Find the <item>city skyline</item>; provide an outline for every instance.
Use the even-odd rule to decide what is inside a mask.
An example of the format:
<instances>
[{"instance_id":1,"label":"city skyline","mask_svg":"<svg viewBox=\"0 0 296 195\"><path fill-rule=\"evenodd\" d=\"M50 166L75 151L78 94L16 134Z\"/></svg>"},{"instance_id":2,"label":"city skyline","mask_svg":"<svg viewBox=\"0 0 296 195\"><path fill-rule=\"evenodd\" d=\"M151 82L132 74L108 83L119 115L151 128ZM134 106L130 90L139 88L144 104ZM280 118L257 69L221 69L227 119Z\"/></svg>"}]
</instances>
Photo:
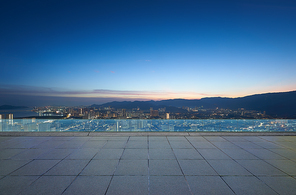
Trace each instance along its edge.
<instances>
[{"instance_id":1,"label":"city skyline","mask_svg":"<svg viewBox=\"0 0 296 195\"><path fill-rule=\"evenodd\" d=\"M273 92L294 91L296 86L296 59L295 55L296 51L296 2L288 0L280 1L209 1L205 2L193 1L161 1L75 1L23 2L11 1L2 3L0 10L2 30L0 32L0 103L14 105L44 105L48 104L65 105L99 104L112 101L137 100L189 99L199 99L205 97L236 97Z\"/></svg>"}]
</instances>

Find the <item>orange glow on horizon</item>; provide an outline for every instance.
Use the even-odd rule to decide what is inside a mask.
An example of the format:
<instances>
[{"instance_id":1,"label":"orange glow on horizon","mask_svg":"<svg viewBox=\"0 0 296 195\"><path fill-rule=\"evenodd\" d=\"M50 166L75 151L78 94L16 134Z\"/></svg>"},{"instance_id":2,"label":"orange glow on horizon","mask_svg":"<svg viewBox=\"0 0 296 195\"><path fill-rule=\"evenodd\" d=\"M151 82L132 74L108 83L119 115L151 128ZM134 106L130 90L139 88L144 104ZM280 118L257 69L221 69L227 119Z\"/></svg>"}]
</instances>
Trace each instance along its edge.
<instances>
[{"instance_id":1,"label":"orange glow on horizon","mask_svg":"<svg viewBox=\"0 0 296 195\"><path fill-rule=\"evenodd\" d=\"M248 93L242 94L244 93L237 94L221 95L217 94L213 95L209 94L203 94L191 92L187 93L164 92L142 92L134 93L132 92L128 93L124 92L120 92L102 93L103 94L97 93L87 93L79 94L81 93L66 94L68 93L62 94L64 93L56 94L55 93L49 94L39 94L37 95L44 96L66 97L81 98L112 98L126 100L140 100L144 101L149 100L160 101L158 100L177 99L186 99L190 100L199 99L210 97L215 97L236 98L243 97L258 94L270 93L287 92L292 90L285 91L281 91L275 90L273 91L269 91L262 93Z\"/></svg>"},{"instance_id":2,"label":"orange glow on horizon","mask_svg":"<svg viewBox=\"0 0 296 195\"><path fill-rule=\"evenodd\" d=\"M175 92L167 90L161 91L148 91L126 90L111 90L105 89L83 90L67 90L46 88L24 87L20 86L17 88L11 87L0 89L1 94L14 95L39 96L74 98L95 98L129 100L154 100L181 99L186 99L190 100L195 99L199 99L209 97L225 97L232 98L243 97L252 95L257 94L272 93L283 92L295 91L295 87L291 86L275 86L271 89L260 90L258 87L251 88L239 91L226 91L221 94L205 92L193 92L187 91L179 92Z\"/></svg>"}]
</instances>

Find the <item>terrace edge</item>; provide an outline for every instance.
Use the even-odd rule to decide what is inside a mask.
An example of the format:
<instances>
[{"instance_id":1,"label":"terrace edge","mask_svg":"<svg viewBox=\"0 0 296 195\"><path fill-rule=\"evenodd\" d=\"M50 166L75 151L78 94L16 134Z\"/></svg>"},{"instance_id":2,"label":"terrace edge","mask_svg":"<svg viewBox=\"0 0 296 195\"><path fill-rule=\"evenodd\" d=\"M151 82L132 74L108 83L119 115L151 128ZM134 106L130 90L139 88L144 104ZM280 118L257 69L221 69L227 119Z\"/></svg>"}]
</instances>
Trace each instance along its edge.
<instances>
[{"instance_id":1,"label":"terrace edge","mask_svg":"<svg viewBox=\"0 0 296 195\"><path fill-rule=\"evenodd\" d=\"M13 137L16 136L67 136L90 137L119 136L296 136L296 132L132 132L127 131L125 132L0 132L0 137L9 136Z\"/></svg>"}]
</instances>

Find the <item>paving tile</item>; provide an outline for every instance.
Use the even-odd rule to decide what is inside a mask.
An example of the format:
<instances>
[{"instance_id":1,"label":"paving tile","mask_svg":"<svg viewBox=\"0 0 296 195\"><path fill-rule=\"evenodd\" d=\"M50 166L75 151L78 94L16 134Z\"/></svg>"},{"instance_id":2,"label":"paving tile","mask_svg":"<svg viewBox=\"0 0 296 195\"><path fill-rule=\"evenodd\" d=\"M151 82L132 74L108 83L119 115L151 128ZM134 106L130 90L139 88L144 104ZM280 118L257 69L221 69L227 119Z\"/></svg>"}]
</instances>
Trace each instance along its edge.
<instances>
[{"instance_id":1,"label":"paving tile","mask_svg":"<svg viewBox=\"0 0 296 195\"><path fill-rule=\"evenodd\" d=\"M85 148L81 149L78 149L74 151L68 156L67 155L66 159L86 159L90 160L91 159L98 153L99 149L91 148Z\"/></svg>"},{"instance_id":2,"label":"paving tile","mask_svg":"<svg viewBox=\"0 0 296 195\"><path fill-rule=\"evenodd\" d=\"M62 144L56 147L57 148L61 149L65 148L69 149L70 148L76 149L81 147L85 142L86 144L86 141L76 141L70 140L72 141L66 141Z\"/></svg>"},{"instance_id":3,"label":"paving tile","mask_svg":"<svg viewBox=\"0 0 296 195\"><path fill-rule=\"evenodd\" d=\"M103 141L107 142L110 137L106 136L91 136L91 134L88 141L98 141L103 142Z\"/></svg>"},{"instance_id":4,"label":"paving tile","mask_svg":"<svg viewBox=\"0 0 296 195\"><path fill-rule=\"evenodd\" d=\"M179 159L203 159L203 157L194 149L174 149L173 151L175 154L178 160Z\"/></svg>"},{"instance_id":5,"label":"paving tile","mask_svg":"<svg viewBox=\"0 0 296 195\"><path fill-rule=\"evenodd\" d=\"M272 142L282 141L286 141L284 137L282 136L260 136L261 139L266 140Z\"/></svg>"},{"instance_id":6,"label":"paving tile","mask_svg":"<svg viewBox=\"0 0 296 195\"><path fill-rule=\"evenodd\" d=\"M216 146L218 148L229 148L234 149L238 149L240 148L236 145L232 143L227 141L222 141L224 142L212 142L212 144Z\"/></svg>"},{"instance_id":7,"label":"paving tile","mask_svg":"<svg viewBox=\"0 0 296 195\"><path fill-rule=\"evenodd\" d=\"M26 188L38 178L38 176L8 176L0 180L0 194L3 195L14 195L18 194Z\"/></svg>"},{"instance_id":8,"label":"paving tile","mask_svg":"<svg viewBox=\"0 0 296 195\"><path fill-rule=\"evenodd\" d=\"M191 194L191 193L184 177L185 176L150 176L150 194L153 195L159 194L160 195L167 194L174 195L178 195L183 194L181 195Z\"/></svg>"},{"instance_id":9,"label":"paving tile","mask_svg":"<svg viewBox=\"0 0 296 195\"><path fill-rule=\"evenodd\" d=\"M22 142L24 142L29 143L25 141L20 140L22 141L17 141L15 138L1 143L0 144L0 148L6 149L10 148L10 149L25 148L29 148L27 147L23 147L21 146ZM30 146L32 145L31 143Z\"/></svg>"},{"instance_id":10,"label":"paving tile","mask_svg":"<svg viewBox=\"0 0 296 195\"><path fill-rule=\"evenodd\" d=\"M148 160L121 160L120 159L119 164L114 174L117 175L135 176L142 175L148 175Z\"/></svg>"},{"instance_id":11,"label":"paving tile","mask_svg":"<svg viewBox=\"0 0 296 195\"><path fill-rule=\"evenodd\" d=\"M256 194L265 195L277 194L277 193L264 183L255 177L245 176L227 176L223 177L223 179L230 187L235 193L236 194L240 195L240 194L244 195L248 194L252 195Z\"/></svg>"},{"instance_id":12,"label":"paving tile","mask_svg":"<svg viewBox=\"0 0 296 195\"><path fill-rule=\"evenodd\" d=\"M12 159L16 159L20 160L27 159L34 159L38 158L38 156L43 154L49 152L50 149L36 148L31 148L33 149L28 149L12 157Z\"/></svg>"},{"instance_id":13,"label":"paving tile","mask_svg":"<svg viewBox=\"0 0 296 195\"><path fill-rule=\"evenodd\" d=\"M292 160L296 159L296 151L288 149L269 149L269 150L278 154L284 157Z\"/></svg>"},{"instance_id":14,"label":"paving tile","mask_svg":"<svg viewBox=\"0 0 296 195\"><path fill-rule=\"evenodd\" d=\"M121 159L126 160L133 160L133 159L137 160L144 159L142 160L147 160L148 158L148 149L125 149L124 151Z\"/></svg>"},{"instance_id":15,"label":"paving tile","mask_svg":"<svg viewBox=\"0 0 296 195\"><path fill-rule=\"evenodd\" d=\"M270 142L267 141L263 142L253 142L256 144L264 148L270 148L268 149L275 148L284 148L284 147L278 144L277 144Z\"/></svg>"},{"instance_id":16,"label":"paving tile","mask_svg":"<svg viewBox=\"0 0 296 195\"><path fill-rule=\"evenodd\" d=\"M75 176L42 176L35 182L19 194L42 194L47 195L45 194L52 195L56 195L54 194L60 195L71 183L75 178Z\"/></svg>"},{"instance_id":17,"label":"paving tile","mask_svg":"<svg viewBox=\"0 0 296 195\"><path fill-rule=\"evenodd\" d=\"M74 181L66 190L63 194L64 195L79 195L83 194L92 195L104 195L106 191L108 186L111 179L111 176L78 176Z\"/></svg>"},{"instance_id":18,"label":"paving tile","mask_svg":"<svg viewBox=\"0 0 296 195\"><path fill-rule=\"evenodd\" d=\"M84 169L81 173L80 175L89 175L87 176L96 175L113 175L114 172L117 166L119 161L117 160L91 160L90 162Z\"/></svg>"},{"instance_id":19,"label":"paving tile","mask_svg":"<svg viewBox=\"0 0 296 195\"><path fill-rule=\"evenodd\" d=\"M86 137L81 136L77 136L75 137L71 137L73 138L69 141L80 142L85 142L89 140L90 139L87 135Z\"/></svg>"},{"instance_id":20,"label":"paving tile","mask_svg":"<svg viewBox=\"0 0 296 195\"><path fill-rule=\"evenodd\" d=\"M193 149L193 147L187 140L185 141L170 141L170 143L171 147L175 149L176 147L176 149L178 148L182 148Z\"/></svg>"},{"instance_id":21,"label":"paving tile","mask_svg":"<svg viewBox=\"0 0 296 195\"><path fill-rule=\"evenodd\" d=\"M109 194L147 194L150 188L150 194L186 194L189 184L192 194L232 194L232 188L236 194L293 194L295 190L296 172L296 136L185 136L141 136L117 136L102 137L0 137L0 194L17 194L23 190L22 194L60 194L65 190L65 194L94 194L105 193L107 189ZM150 178L150 185L148 189L148 178ZM230 185L231 189L227 186L225 182ZM159 180L158 184L152 183ZM186 174L186 180L182 174ZM112 184L108 187L110 180ZM192 144L197 150L193 149Z\"/></svg>"},{"instance_id":22,"label":"paving tile","mask_svg":"<svg viewBox=\"0 0 296 195\"><path fill-rule=\"evenodd\" d=\"M1 143L7 142L8 141L14 138L12 137L0 137L0 145L1 147Z\"/></svg>"},{"instance_id":23,"label":"paving tile","mask_svg":"<svg viewBox=\"0 0 296 195\"><path fill-rule=\"evenodd\" d=\"M245 150L241 149L235 149L225 148L220 149L233 159L258 159L257 157L250 153Z\"/></svg>"},{"instance_id":24,"label":"paving tile","mask_svg":"<svg viewBox=\"0 0 296 195\"><path fill-rule=\"evenodd\" d=\"M150 175L182 175L181 169L180 168L176 160L149 160L149 171Z\"/></svg>"},{"instance_id":25,"label":"paving tile","mask_svg":"<svg viewBox=\"0 0 296 195\"><path fill-rule=\"evenodd\" d=\"M10 149L4 149L0 150L0 159L9 159L14 156L21 153L22 152L26 151L28 149L12 149L8 148Z\"/></svg>"},{"instance_id":26,"label":"paving tile","mask_svg":"<svg viewBox=\"0 0 296 195\"><path fill-rule=\"evenodd\" d=\"M264 148L252 142L248 141L246 142L234 142L234 144L241 148L247 149L250 148L260 149Z\"/></svg>"},{"instance_id":27,"label":"paving tile","mask_svg":"<svg viewBox=\"0 0 296 195\"><path fill-rule=\"evenodd\" d=\"M186 175L217 175L217 174L213 168L206 162L208 161L202 160L179 160L180 165L185 176Z\"/></svg>"},{"instance_id":28,"label":"paving tile","mask_svg":"<svg viewBox=\"0 0 296 195\"><path fill-rule=\"evenodd\" d=\"M48 136L39 136L41 137L37 136L32 136L31 138L37 141L47 141L52 139L52 137Z\"/></svg>"},{"instance_id":29,"label":"paving tile","mask_svg":"<svg viewBox=\"0 0 296 195\"><path fill-rule=\"evenodd\" d=\"M227 141L227 140L220 136L204 136L204 138L211 142L216 142Z\"/></svg>"},{"instance_id":30,"label":"paving tile","mask_svg":"<svg viewBox=\"0 0 296 195\"><path fill-rule=\"evenodd\" d=\"M263 149L246 148L248 149L244 149L246 150L254 155L260 159L287 159L284 157L279 155L274 152L271 151L267 149L261 148Z\"/></svg>"},{"instance_id":31,"label":"paving tile","mask_svg":"<svg viewBox=\"0 0 296 195\"><path fill-rule=\"evenodd\" d=\"M291 194L295 194L296 190L296 179L292 177L259 177L260 181L261 180L273 189L278 193L282 195L285 194L289 195Z\"/></svg>"},{"instance_id":32,"label":"paving tile","mask_svg":"<svg viewBox=\"0 0 296 195\"><path fill-rule=\"evenodd\" d=\"M269 164L262 160L237 160L238 163L244 167L253 174L257 176L264 175L287 175L281 171L273 166Z\"/></svg>"},{"instance_id":33,"label":"paving tile","mask_svg":"<svg viewBox=\"0 0 296 195\"><path fill-rule=\"evenodd\" d=\"M45 175L66 175L64 176L78 175L87 164L90 161L88 160L63 160L60 162L46 173Z\"/></svg>"},{"instance_id":34,"label":"paving tile","mask_svg":"<svg viewBox=\"0 0 296 195\"><path fill-rule=\"evenodd\" d=\"M62 140L48 140L50 141L43 142L39 144L34 146L33 148L48 148L46 149L51 148L55 148L64 143L66 141Z\"/></svg>"},{"instance_id":35,"label":"paving tile","mask_svg":"<svg viewBox=\"0 0 296 195\"><path fill-rule=\"evenodd\" d=\"M296 136L287 136L283 137L286 142L295 142L296 140Z\"/></svg>"},{"instance_id":36,"label":"paving tile","mask_svg":"<svg viewBox=\"0 0 296 195\"><path fill-rule=\"evenodd\" d=\"M201 142L191 141L191 143L195 148L200 149L210 149L208 148L212 149L216 149L216 146L215 146L211 143L207 141L205 142Z\"/></svg>"},{"instance_id":37,"label":"paving tile","mask_svg":"<svg viewBox=\"0 0 296 195\"><path fill-rule=\"evenodd\" d=\"M115 141L117 141L125 143L129 140L129 137L127 136L111 136L109 137L102 137L102 140Z\"/></svg>"},{"instance_id":38,"label":"paving tile","mask_svg":"<svg viewBox=\"0 0 296 195\"><path fill-rule=\"evenodd\" d=\"M94 157L94 159L107 159L105 160L111 159L115 159L119 160L123 153L124 149L101 149Z\"/></svg>"},{"instance_id":39,"label":"paving tile","mask_svg":"<svg viewBox=\"0 0 296 195\"><path fill-rule=\"evenodd\" d=\"M189 184L191 190L193 194L210 195L231 195L235 194L233 192L219 176L186 176L186 178Z\"/></svg>"},{"instance_id":40,"label":"paving tile","mask_svg":"<svg viewBox=\"0 0 296 195\"><path fill-rule=\"evenodd\" d=\"M149 149L170 149L171 147L168 142L167 140L163 141L149 141Z\"/></svg>"},{"instance_id":41,"label":"paving tile","mask_svg":"<svg viewBox=\"0 0 296 195\"><path fill-rule=\"evenodd\" d=\"M244 140L245 139L252 142L264 142L267 141L257 136L244 136Z\"/></svg>"},{"instance_id":42,"label":"paving tile","mask_svg":"<svg viewBox=\"0 0 296 195\"><path fill-rule=\"evenodd\" d=\"M158 142L168 142L166 137L164 136L149 136L148 138L149 142L153 142L151 141Z\"/></svg>"},{"instance_id":43,"label":"paving tile","mask_svg":"<svg viewBox=\"0 0 296 195\"><path fill-rule=\"evenodd\" d=\"M265 161L276 167L282 171L290 175L296 175L296 162L289 160L267 160Z\"/></svg>"},{"instance_id":44,"label":"paving tile","mask_svg":"<svg viewBox=\"0 0 296 195\"><path fill-rule=\"evenodd\" d=\"M103 141L99 140L99 141L90 140L86 142L80 147L83 148L88 148L101 149L107 142L108 141Z\"/></svg>"},{"instance_id":45,"label":"paving tile","mask_svg":"<svg viewBox=\"0 0 296 195\"><path fill-rule=\"evenodd\" d=\"M63 136L57 137L59 136L55 137L51 137L53 138L49 141L69 141L73 139L75 137Z\"/></svg>"},{"instance_id":46,"label":"paving tile","mask_svg":"<svg viewBox=\"0 0 296 195\"><path fill-rule=\"evenodd\" d=\"M113 141L108 141L104 146L103 148L105 149L109 149L114 148L112 149L118 148L116 149L121 149L125 148L125 146L127 142L126 141L122 141L118 140L120 141L115 141L111 140Z\"/></svg>"},{"instance_id":47,"label":"paving tile","mask_svg":"<svg viewBox=\"0 0 296 195\"><path fill-rule=\"evenodd\" d=\"M37 145L38 145L44 141L42 141L26 140L27 141L23 141L16 144L11 147L12 148L31 148Z\"/></svg>"},{"instance_id":48,"label":"paving tile","mask_svg":"<svg viewBox=\"0 0 296 195\"><path fill-rule=\"evenodd\" d=\"M20 136L16 136L14 137L7 137L5 142L6 144L13 143L15 144L23 141L29 140L32 138L30 137L25 136L25 137Z\"/></svg>"},{"instance_id":49,"label":"paving tile","mask_svg":"<svg viewBox=\"0 0 296 195\"><path fill-rule=\"evenodd\" d=\"M189 140L191 142L208 142L206 139L200 136L186 136L187 140Z\"/></svg>"},{"instance_id":50,"label":"paving tile","mask_svg":"<svg viewBox=\"0 0 296 195\"><path fill-rule=\"evenodd\" d=\"M239 164L233 160L208 160L209 163L215 170L219 175L253 175L249 172L243 167Z\"/></svg>"},{"instance_id":51,"label":"paving tile","mask_svg":"<svg viewBox=\"0 0 296 195\"><path fill-rule=\"evenodd\" d=\"M171 142L187 142L187 138L186 140L185 136L167 136L167 139Z\"/></svg>"},{"instance_id":52,"label":"paving tile","mask_svg":"<svg viewBox=\"0 0 296 195\"><path fill-rule=\"evenodd\" d=\"M74 149L52 149L52 150L37 157L37 159L51 159L51 160L55 159L60 160L65 158L73 152L76 150Z\"/></svg>"},{"instance_id":53,"label":"paving tile","mask_svg":"<svg viewBox=\"0 0 296 195\"><path fill-rule=\"evenodd\" d=\"M278 144L286 148L287 148L291 149L295 151L296 147L296 142L295 144L296 140L295 142L291 142L285 141L287 142L277 142Z\"/></svg>"},{"instance_id":54,"label":"paving tile","mask_svg":"<svg viewBox=\"0 0 296 195\"><path fill-rule=\"evenodd\" d=\"M176 158L172 150L173 149L149 149L149 159L176 159Z\"/></svg>"},{"instance_id":55,"label":"paving tile","mask_svg":"<svg viewBox=\"0 0 296 195\"><path fill-rule=\"evenodd\" d=\"M32 160L0 160L0 175L7 175L21 167L30 162Z\"/></svg>"},{"instance_id":56,"label":"paving tile","mask_svg":"<svg viewBox=\"0 0 296 195\"><path fill-rule=\"evenodd\" d=\"M246 140L244 136L221 136L226 140L232 142L248 142L248 140Z\"/></svg>"},{"instance_id":57,"label":"paving tile","mask_svg":"<svg viewBox=\"0 0 296 195\"><path fill-rule=\"evenodd\" d=\"M148 177L146 176L114 176L111 181L110 185L107 191L107 195L112 195L133 194L137 194L141 195L148 194Z\"/></svg>"},{"instance_id":58,"label":"paving tile","mask_svg":"<svg viewBox=\"0 0 296 195\"><path fill-rule=\"evenodd\" d=\"M127 143L125 148L134 149L139 149L141 148L146 149L148 148L148 144L147 140L143 141L130 141L130 139L128 143Z\"/></svg>"},{"instance_id":59,"label":"paving tile","mask_svg":"<svg viewBox=\"0 0 296 195\"><path fill-rule=\"evenodd\" d=\"M19 144L17 142L13 142L10 140L8 141L7 141L0 143L0 149L6 149L10 148L13 149L16 144Z\"/></svg>"},{"instance_id":60,"label":"paving tile","mask_svg":"<svg viewBox=\"0 0 296 195\"><path fill-rule=\"evenodd\" d=\"M228 156L220 150L218 149L198 149L198 152L206 159L230 159L230 157Z\"/></svg>"},{"instance_id":61,"label":"paving tile","mask_svg":"<svg viewBox=\"0 0 296 195\"><path fill-rule=\"evenodd\" d=\"M146 142L147 144L148 137L146 136L133 136L129 138L129 143L131 141L135 141Z\"/></svg>"},{"instance_id":62,"label":"paving tile","mask_svg":"<svg viewBox=\"0 0 296 195\"><path fill-rule=\"evenodd\" d=\"M12 175L41 175L45 173L60 161L58 160L34 160L19 169L11 174Z\"/></svg>"}]
</instances>

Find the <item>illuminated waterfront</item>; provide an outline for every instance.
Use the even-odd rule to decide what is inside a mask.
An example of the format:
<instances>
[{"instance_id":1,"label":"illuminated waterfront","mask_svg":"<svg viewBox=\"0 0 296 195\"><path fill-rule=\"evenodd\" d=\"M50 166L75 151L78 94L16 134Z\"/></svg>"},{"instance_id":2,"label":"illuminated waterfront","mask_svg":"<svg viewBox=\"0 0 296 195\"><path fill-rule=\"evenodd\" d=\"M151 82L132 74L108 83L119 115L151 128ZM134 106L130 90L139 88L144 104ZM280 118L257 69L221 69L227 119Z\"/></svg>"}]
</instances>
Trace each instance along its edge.
<instances>
[{"instance_id":1,"label":"illuminated waterfront","mask_svg":"<svg viewBox=\"0 0 296 195\"><path fill-rule=\"evenodd\" d=\"M296 120L238 120L234 119L222 120L215 120L211 119L201 120L138 120L127 119L123 120L117 119L113 120L111 119L107 120L99 119L90 120L76 119L55 119L51 120L47 119L16 119L10 120L6 119L2 119L0 123L0 131L29 132L45 131L72 132L82 131L83 132L130 132L128 131L137 132L294 132L296 129Z\"/></svg>"}]
</instances>

